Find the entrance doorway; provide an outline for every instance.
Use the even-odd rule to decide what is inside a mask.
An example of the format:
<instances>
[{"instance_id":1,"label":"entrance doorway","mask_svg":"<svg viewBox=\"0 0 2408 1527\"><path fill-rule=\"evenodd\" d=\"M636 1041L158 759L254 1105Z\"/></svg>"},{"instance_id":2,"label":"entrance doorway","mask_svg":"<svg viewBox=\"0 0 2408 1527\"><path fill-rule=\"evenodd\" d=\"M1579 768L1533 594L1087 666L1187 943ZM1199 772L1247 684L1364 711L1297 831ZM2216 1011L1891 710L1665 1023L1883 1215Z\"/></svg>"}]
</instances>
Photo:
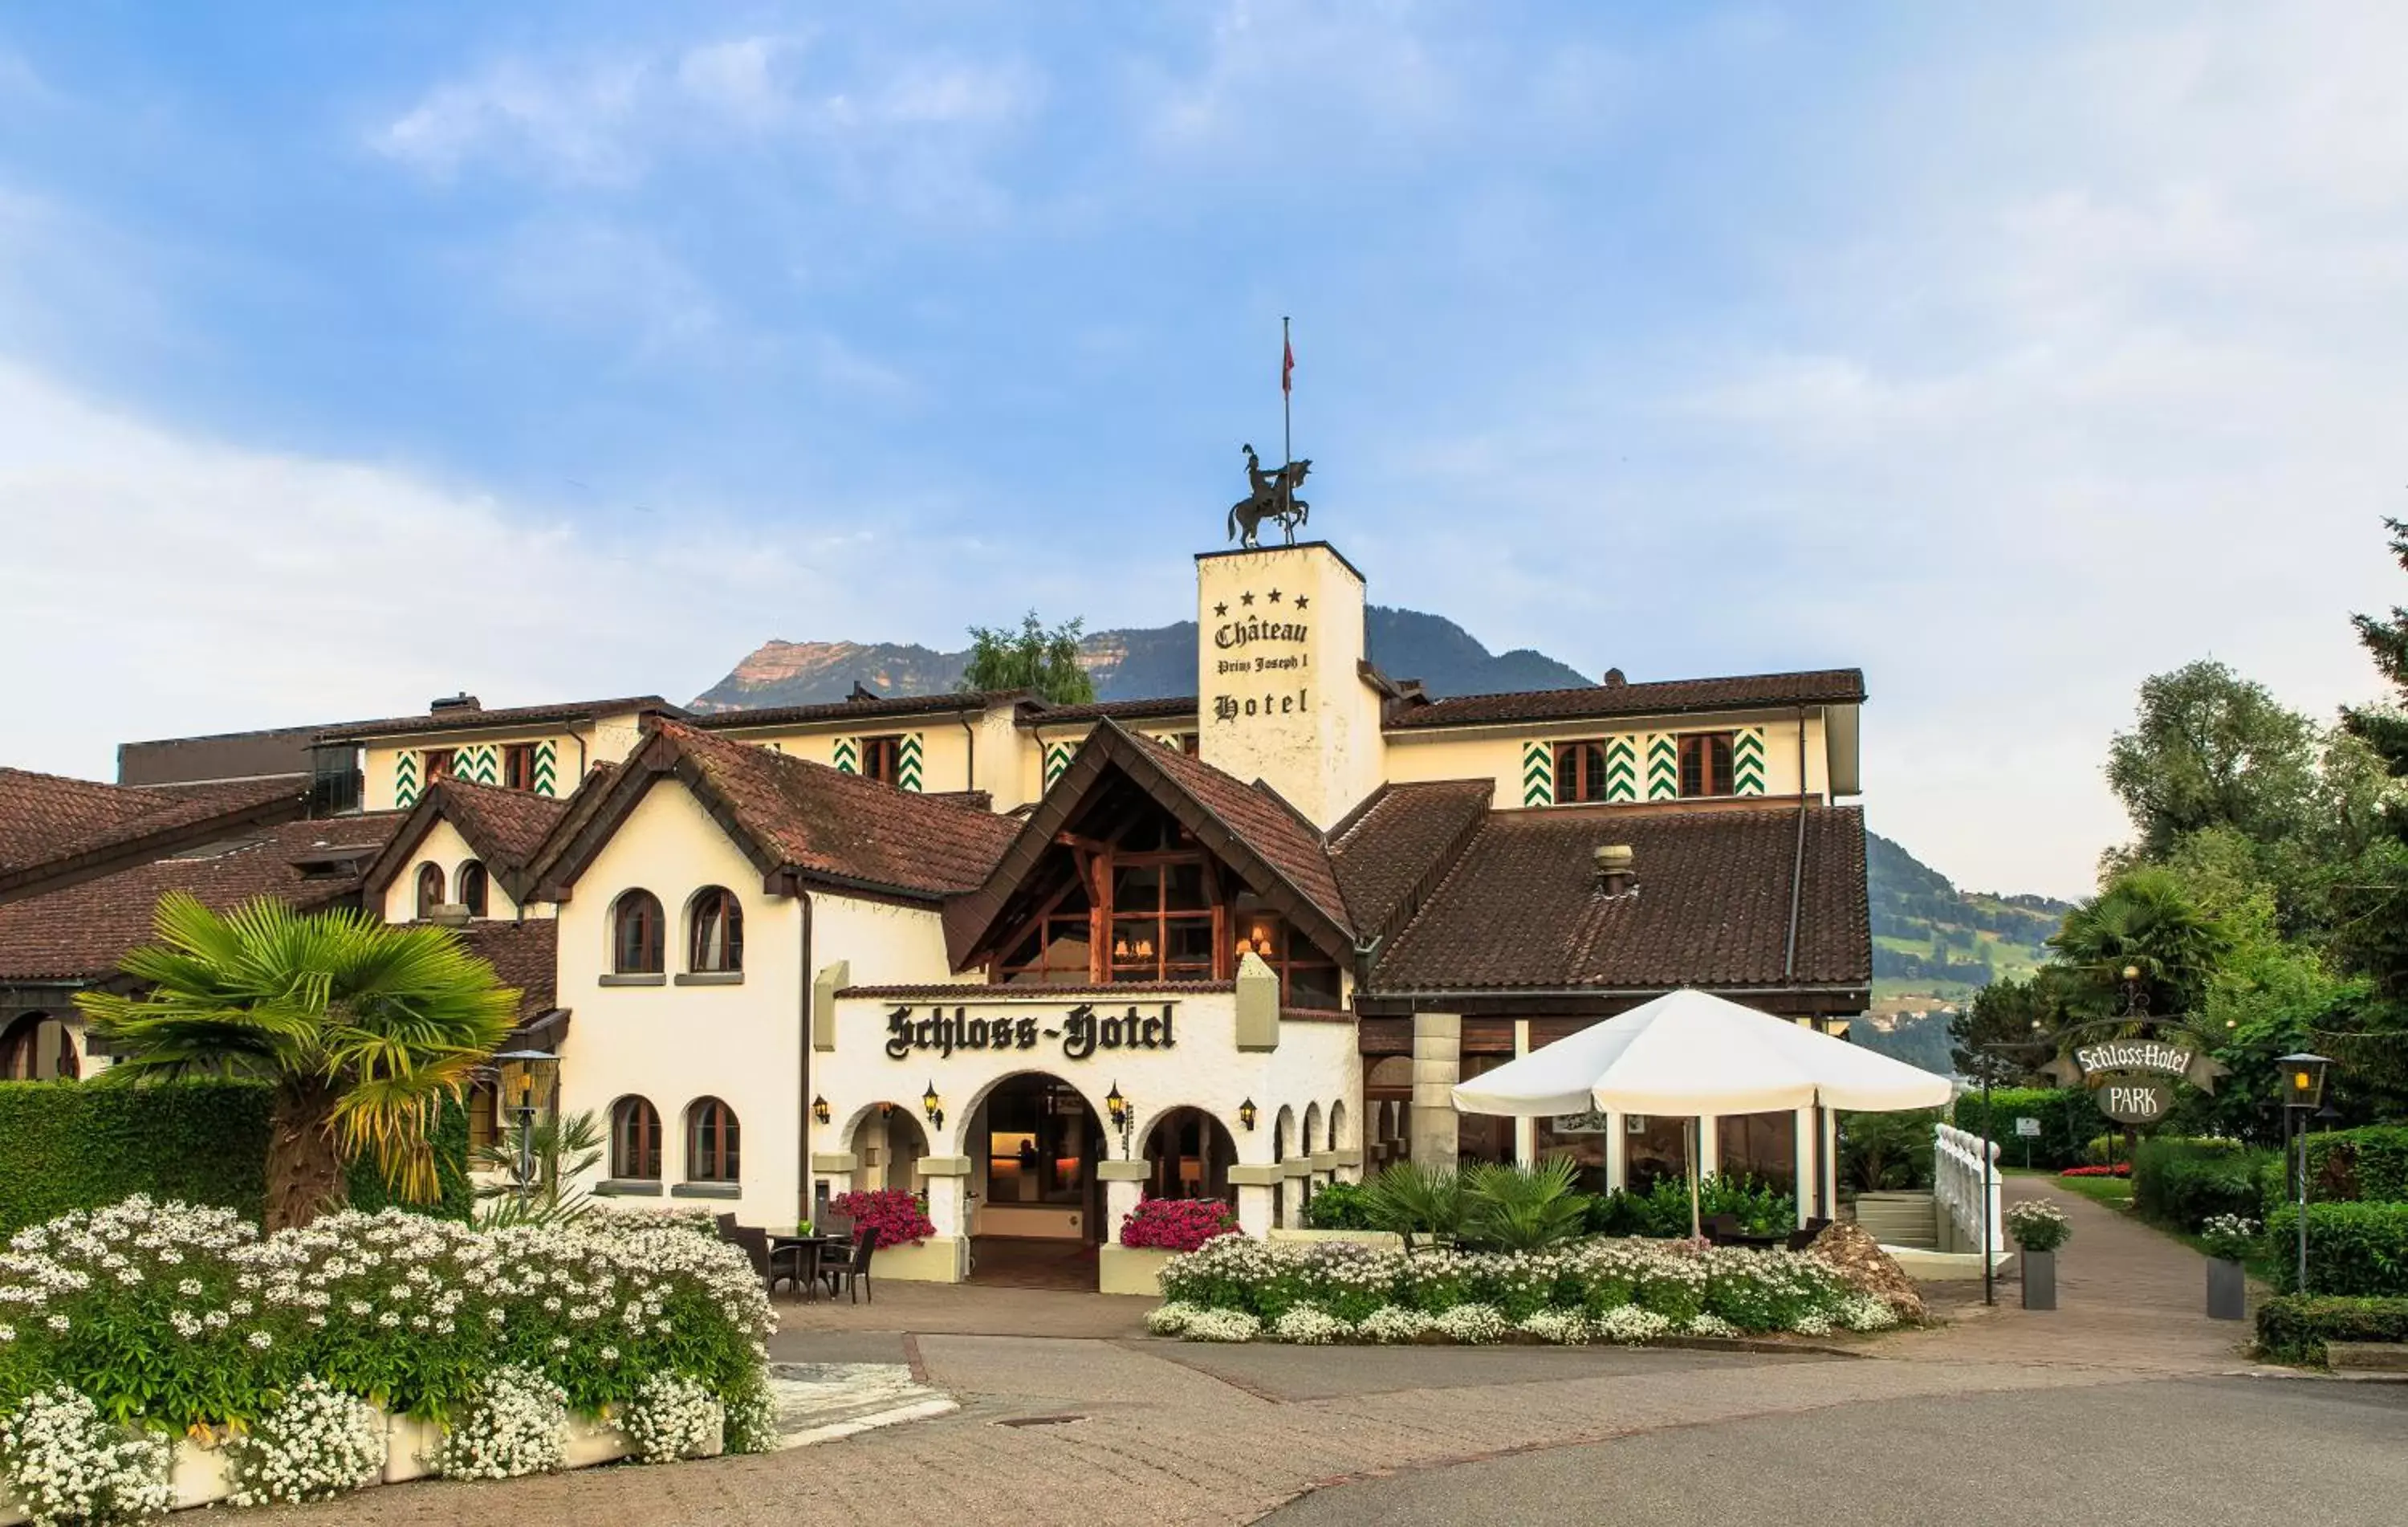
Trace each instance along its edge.
<instances>
[{"instance_id":1,"label":"entrance doorway","mask_svg":"<svg viewBox=\"0 0 2408 1527\"><path fill-rule=\"evenodd\" d=\"M1197 1107L1181 1107L1166 1113L1148 1134L1144 1155L1151 1170L1146 1190L1147 1197L1165 1199L1218 1199L1236 1208L1236 1191L1227 1182L1227 1171L1237 1160L1237 1146L1226 1127L1215 1116Z\"/></svg>"},{"instance_id":2,"label":"entrance doorway","mask_svg":"<svg viewBox=\"0 0 2408 1527\"><path fill-rule=\"evenodd\" d=\"M1075 1087L1049 1074L1027 1074L1002 1082L980 1103L967 1134L972 1156L972 1280L980 1282L1093 1289L1096 1283L1096 1245L1103 1238L1103 1190L1095 1167L1103 1157L1104 1132L1099 1119Z\"/></svg>"}]
</instances>

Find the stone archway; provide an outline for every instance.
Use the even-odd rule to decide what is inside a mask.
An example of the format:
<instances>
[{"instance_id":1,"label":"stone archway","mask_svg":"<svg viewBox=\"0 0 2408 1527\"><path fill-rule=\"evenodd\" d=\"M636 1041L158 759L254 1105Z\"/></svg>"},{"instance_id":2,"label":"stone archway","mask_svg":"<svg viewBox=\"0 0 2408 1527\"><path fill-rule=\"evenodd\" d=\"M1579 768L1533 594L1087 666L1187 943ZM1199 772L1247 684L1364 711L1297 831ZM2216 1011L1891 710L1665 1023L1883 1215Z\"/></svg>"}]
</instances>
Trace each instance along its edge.
<instances>
[{"instance_id":1,"label":"stone archway","mask_svg":"<svg viewBox=\"0 0 2408 1527\"><path fill-rule=\"evenodd\" d=\"M22 1015L0 1028L0 1080L77 1080L80 1073L80 1059L70 1027L63 1020L39 1011Z\"/></svg>"},{"instance_id":2,"label":"stone archway","mask_svg":"<svg viewBox=\"0 0 2408 1527\"><path fill-rule=\"evenodd\" d=\"M971 1278L980 1282L1093 1289L1096 1286L1096 1246L1108 1237L1104 1188L1096 1168L1107 1157L1106 1135L1099 1112L1077 1084L1049 1072L1020 1072L992 1083L974 1098L960 1127L958 1148L969 1159L968 1229L972 1240Z\"/></svg>"},{"instance_id":3,"label":"stone archway","mask_svg":"<svg viewBox=\"0 0 2408 1527\"><path fill-rule=\"evenodd\" d=\"M1236 1208L1236 1189L1227 1181L1227 1170L1238 1161L1238 1150L1234 1138L1219 1117L1201 1108L1180 1105L1161 1114L1146 1133L1143 1158L1151 1169L1145 1197L1174 1199L1218 1199Z\"/></svg>"},{"instance_id":4,"label":"stone archway","mask_svg":"<svg viewBox=\"0 0 2408 1527\"><path fill-rule=\"evenodd\" d=\"M861 1110L844 1145L855 1163L849 1187L852 1190L862 1191L890 1188L918 1191L917 1161L930 1154L928 1136L916 1111L918 1104L897 1101L882 1101Z\"/></svg>"}]
</instances>

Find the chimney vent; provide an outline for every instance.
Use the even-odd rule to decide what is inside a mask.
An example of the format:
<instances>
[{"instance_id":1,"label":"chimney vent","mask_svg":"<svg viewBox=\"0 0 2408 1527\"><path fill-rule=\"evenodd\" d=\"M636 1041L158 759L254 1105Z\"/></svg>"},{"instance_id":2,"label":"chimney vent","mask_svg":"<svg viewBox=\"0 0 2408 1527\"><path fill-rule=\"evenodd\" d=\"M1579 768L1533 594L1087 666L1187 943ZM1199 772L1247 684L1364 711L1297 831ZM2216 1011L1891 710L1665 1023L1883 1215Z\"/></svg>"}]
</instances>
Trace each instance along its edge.
<instances>
[{"instance_id":1,"label":"chimney vent","mask_svg":"<svg viewBox=\"0 0 2408 1527\"><path fill-rule=\"evenodd\" d=\"M1593 852L1596 886L1606 897L1619 896L1636 889L1635 851L1628 844L1607 844L1598 846Z\"/></svg>"},{"instance_id":2,"label":"chimney vent","mask_svg":"<svg viewBox=\"0 0 2408 1527\"><path fill-rule=\"evenodd\" d=\"M1604 686L1612 688L1625 687L1627 682L1623 670L1616 667L1606 670L1602 680Z\"/></svg>"},{"instance_id":3,"label":"chimney vent","mask_svg":"<svg viewBox=\"0 0 2408 1527\"><path fill-rule=\"evenodd\" d=\"M430 715L460 711L478 711L481 709L479 699L461 690L451 697L437 698L429 703Z\"/></svg>"},{"instance_id":4,"label":"chimney vent","mask_svg":"<svg viewBox=\"0 0 2408 1527\"><path fill-rule=\"evenodd\" d=\"M440 902L428 907L427 920L440 926L458 928L466 926L470 920L470 911L465 903L453 902Z\"/></svg>"}]
</instances>

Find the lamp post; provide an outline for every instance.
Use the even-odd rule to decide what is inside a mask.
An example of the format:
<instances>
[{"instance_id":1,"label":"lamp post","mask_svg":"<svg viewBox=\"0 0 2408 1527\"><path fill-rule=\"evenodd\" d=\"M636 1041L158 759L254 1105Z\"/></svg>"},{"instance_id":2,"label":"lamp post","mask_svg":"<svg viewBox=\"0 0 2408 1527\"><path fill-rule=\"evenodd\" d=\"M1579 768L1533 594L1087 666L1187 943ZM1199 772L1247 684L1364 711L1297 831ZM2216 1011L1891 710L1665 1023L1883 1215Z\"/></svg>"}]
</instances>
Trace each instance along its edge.
<instances>
[{"instance_id":1,"label":"lamp post","mask_svg":"<svg viewBox=\"0 0 2408 1527\"><path fill-rule=\"evenodd\" d=\"M534 1127L537 1111L533 1099L538 1068L557 1064L557 1055L537 1047L500 1053L494 1058L501 1066L518 1068L515 1103L511 1110L517 1125L517 1160L514 1169L515 1188L523 1202L534 1198L536 1188L536 1171Z\"/></svg>"},{"instance_id":2,"label":"lamp post","mask_svg":"<svg viewBox=\"0 0 2408 1527\"><path fill-rule=\"evenodd\" d=\"M2308 1165L2306 1141L2309 1118L2321 1108L2330 1059L2304 1051L2277 1058L2282 1070L2286 1127L2296 1134L2296 1203L2297 1207L2296 1290L2302 1295L2308 1292Z\"/></svg>"}]
</instances>

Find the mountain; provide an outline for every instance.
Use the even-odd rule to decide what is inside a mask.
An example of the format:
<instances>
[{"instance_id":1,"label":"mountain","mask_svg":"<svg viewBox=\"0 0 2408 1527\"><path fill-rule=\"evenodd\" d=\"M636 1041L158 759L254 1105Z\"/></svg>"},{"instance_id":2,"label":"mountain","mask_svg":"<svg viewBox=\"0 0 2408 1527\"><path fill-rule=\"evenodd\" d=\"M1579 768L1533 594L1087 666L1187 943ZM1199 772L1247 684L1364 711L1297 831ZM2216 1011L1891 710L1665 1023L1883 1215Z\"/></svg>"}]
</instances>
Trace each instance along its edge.
<instances>
[{"instance_id":1,"label":"mountain","mask_svg":"<svg viewBox=\"0 0 2408 1527\"><path fill-rule=\"evenodd\" d=\"M2045 959L2044 939L2056 932L2070 904L2041 896L1963 891L1895 842L1868 831L1867 843L1876 1006L1892 1012L1962 998L1997 977L2022 973Z\"/></svg>"},{"instance_id":2,"label":"mountain","mask_svg":"<svg viewBox=\"0 0 2408 1527\"><path fill-rule=\"evenodd\" d=\"M742 659L728 674L691 702L697 711L719 711L820 703L844 699L858 682L882 696L933 695L958 687L969 651L939 652L922 645L844 641L793 642L772 640ZM1421 679L1433 696L1530 691L1586 685L1597 680L1536 651L1522 648L1496 655L1452 620L1420 612L1374 606L1368 611L1367 636L1370 658L1392 677ZM1191 621L1161 627L1100 631L1084 638L1081 655L1102 700L1187 696L1196 692L1197 626Z\"/></svg>"}]
</instances>

